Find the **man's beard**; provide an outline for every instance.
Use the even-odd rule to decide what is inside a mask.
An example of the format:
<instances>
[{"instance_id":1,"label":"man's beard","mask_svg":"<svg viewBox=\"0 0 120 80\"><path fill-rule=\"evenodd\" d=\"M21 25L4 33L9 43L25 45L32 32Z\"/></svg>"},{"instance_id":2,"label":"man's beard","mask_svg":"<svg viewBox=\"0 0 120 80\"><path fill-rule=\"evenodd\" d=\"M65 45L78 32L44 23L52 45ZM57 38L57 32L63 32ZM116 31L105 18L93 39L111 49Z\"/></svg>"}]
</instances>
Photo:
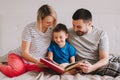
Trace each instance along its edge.
<instances>
[{"instance_id":1,"label":"man's beard","mask_svg":"<svg viewBox=\"0 0 120 80\"><path fill-rule=\"evenodd\" d=\"M87 32L77 31L76 31L76 33L78 36L82 36Z\"/></svg>"}]
</instances>

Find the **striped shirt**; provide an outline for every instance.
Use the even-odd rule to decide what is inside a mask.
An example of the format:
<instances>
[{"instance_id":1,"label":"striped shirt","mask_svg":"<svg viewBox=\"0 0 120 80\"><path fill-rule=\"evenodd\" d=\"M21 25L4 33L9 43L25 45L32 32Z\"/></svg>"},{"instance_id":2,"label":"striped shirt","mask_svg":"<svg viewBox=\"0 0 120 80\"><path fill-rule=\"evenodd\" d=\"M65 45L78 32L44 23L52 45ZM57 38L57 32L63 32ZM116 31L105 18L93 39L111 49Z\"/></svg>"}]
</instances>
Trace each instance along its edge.
<instances>
[{"instance_id":1,"label":"striped shirt","mask_svg":"<svg viewBox=\"0 0 120 80\"><path fill-rule=\"evenodd\" d=\"M29 51L32 56L39 59L42 57L46 57L45 56L47 52L47 49L50 44L52 37L52 29L50 26L45 33L38 31L37 26L36 28L36 23L34 23L36 22L32 23L26 26L23 31L22 35L22 39L23 41L27 41L31 43Z\"/></svg>"}]
</instances>

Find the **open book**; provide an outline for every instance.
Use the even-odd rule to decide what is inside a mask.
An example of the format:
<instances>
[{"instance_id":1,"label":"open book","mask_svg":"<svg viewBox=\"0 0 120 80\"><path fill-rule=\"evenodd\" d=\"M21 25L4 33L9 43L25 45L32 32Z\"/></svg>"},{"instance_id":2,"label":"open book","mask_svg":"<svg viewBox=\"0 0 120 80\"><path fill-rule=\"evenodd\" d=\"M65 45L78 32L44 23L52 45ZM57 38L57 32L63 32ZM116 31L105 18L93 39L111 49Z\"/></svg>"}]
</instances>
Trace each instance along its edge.
<instances>
[{"instance_id":1,"label":"open book","mask_svg":"<svg viewBox=\"0 0 120 80\"><path fill-rule=\"evenodd\" d=\"M85 61L80 61L73 63L72 63L68 65L64 68L57 65L51 60L48 58L41 58L40 61L53 70L60 74L62 74L72 69L78 68L75 66L77 66L79 62L83 62Z\"/></svg>"}]
</instances>

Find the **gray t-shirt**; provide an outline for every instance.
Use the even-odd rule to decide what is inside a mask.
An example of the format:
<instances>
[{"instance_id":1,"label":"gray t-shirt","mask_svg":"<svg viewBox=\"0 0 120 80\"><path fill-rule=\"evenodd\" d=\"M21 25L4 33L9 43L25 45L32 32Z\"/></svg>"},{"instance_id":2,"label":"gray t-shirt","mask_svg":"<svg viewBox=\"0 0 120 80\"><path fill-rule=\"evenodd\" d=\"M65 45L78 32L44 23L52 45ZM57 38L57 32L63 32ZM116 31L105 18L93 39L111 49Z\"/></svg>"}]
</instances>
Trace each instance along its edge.
<instances>
[{"instance_id":1,"label":"gray t-shirt","mask_svg":"<svg viewBox=\"0 0 120 80\"><path fill-rule=\"evenodd\" d=\"M101 30L97 28L93 27L91 33L87 34L85 34L82 36L78 36L75 32L73 28L69 29L69 37L68 39L71 44L76 48L77 52L78 56L77 54L76 60L80 60L85 59L89 61L89 62L93 64L97 62L99 59L99 50L102 50L109 51L109 43L107 34L102 30Z\"/></svg>"}]
</instances>

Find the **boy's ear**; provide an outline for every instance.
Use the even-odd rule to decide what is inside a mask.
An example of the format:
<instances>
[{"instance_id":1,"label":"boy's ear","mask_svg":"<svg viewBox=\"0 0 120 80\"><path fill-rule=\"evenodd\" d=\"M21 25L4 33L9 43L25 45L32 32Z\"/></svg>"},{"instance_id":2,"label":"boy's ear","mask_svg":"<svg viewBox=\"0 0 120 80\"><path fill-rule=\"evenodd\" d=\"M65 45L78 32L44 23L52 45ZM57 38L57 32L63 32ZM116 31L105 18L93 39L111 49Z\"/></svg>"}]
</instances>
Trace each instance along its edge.
<instances>
[{"instance_id":1,"label":"boy's ear","mask_svg":"<svg viewBox=\"0 0 120 80\"><path fill-rule=\"evenodd\" d=\"M69 34L66 34L66 38L70 37L69 36Z\"/></svg>"}]
</instances>

